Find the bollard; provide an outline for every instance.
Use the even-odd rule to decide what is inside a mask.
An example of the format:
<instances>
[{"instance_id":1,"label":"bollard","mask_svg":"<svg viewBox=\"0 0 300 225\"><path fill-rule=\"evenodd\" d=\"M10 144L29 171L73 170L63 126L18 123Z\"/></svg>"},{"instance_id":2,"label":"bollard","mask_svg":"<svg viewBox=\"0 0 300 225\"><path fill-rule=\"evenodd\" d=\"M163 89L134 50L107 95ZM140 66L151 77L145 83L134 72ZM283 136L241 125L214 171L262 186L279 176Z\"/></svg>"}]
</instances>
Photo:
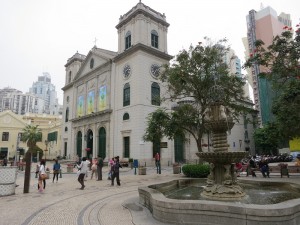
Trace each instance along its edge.
<instances>
[{"instance_id":1,"label":"bollard","mask_svg":"<svg viewBox=\"0 0 300 225\"><path fill-rule=\"evenodd\" d=\"M144 164L145 168L146 166L146 161Z\"/></svg>"},{"instance_id":2,"label":"bollard","mask_svg":"<svg viewBox=\"0 0 300 225\"><path fill-rule=\"evenodd\" d=\"M60 168L59 172L60 174L60 178L62 178L62 170Z\"/></svg>"}]
</instances>

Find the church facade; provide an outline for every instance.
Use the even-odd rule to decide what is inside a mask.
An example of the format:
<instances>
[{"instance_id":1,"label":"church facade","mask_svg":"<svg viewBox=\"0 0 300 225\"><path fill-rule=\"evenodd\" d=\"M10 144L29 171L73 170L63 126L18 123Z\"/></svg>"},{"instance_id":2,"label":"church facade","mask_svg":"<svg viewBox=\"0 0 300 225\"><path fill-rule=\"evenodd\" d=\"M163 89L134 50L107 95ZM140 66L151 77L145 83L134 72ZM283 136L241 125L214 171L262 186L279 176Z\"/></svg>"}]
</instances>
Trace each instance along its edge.
<instances>
[{"instance_id":1,"label":"church facade","mask_svg":"<svg viewBox=\"0 0 300 225\"><path fill-rule=\"evenodd\" d=\"M120 18L116 28L118 32L118 51L114 52L94 46L86 56L78 52L68 59L65 66L66 72L64 91L64 106L62 133L62 155L72 158L86 156L90 158L100 156L106 161L110 158L114 157L138 159L141 164L151 165L155 153L159 151L161 155L161 160L164 165L178 161L186 161L198 159L195 154L197 150L196 143L192 140L184 142L163 139L159 147L152 143L143 141L143 137L146 127L147 116L160 107L172 108L169 102L160 103L157 98L167 96L163 83L159 80L161 65L168 63L173 58L168 53L167 42L168 24L165 16L140 2Z\"/></svg>"},{"instance_id":2,"label":"church facade","mask_svg":"<svg viewBox=\"0 0 300 225\"><path fill-rule=\"evenodd\" d=\"M85 156L92 157L100 156L106 160L115 156L122 158L133 158L145 162L152 162L154 148L152 144L142 141L146 126L146 117L160 106L169 107L161 104L157 98L164 95L165 91L159 79L161 65L168 63L172 57L167 52L167 33L169 25L164 15L139 2L135 7L121 17L116 27L118 31L118 52L93 47L86 57L78 53L69 58L65 66L66 70L65 86L63 87L64 95L64 125L62 129L63 155L71 157L77 156L81 157ZM171 161L171 157L166 149L160 153ZM172 142L165 140L165 146L170 146Z\"/></svg>"}]
</instances>

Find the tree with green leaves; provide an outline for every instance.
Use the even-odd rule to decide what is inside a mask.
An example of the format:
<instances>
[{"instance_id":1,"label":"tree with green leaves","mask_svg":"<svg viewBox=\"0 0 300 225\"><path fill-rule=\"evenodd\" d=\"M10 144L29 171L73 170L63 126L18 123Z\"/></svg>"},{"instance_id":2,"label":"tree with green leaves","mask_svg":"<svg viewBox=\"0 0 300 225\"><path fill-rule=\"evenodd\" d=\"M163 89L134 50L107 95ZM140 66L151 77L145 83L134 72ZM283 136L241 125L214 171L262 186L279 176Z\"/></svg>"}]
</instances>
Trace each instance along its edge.
<instances>
[{"instance_id":1,"label":"tree with green leaves","mask_svg":"<svg viewBox=\"0 0 300 225\"><path fill-rule=\"evenodd\" d=\"M272 112L275 116L276 123L281 135L288 139L291 139L296 137L300 137L300 61L300 26L298 23L294 38L291 29L285 25L283 33L274 37L271 45L265 47L265 43L261 40L256 40L254 51L250 54L250 58L246 62L244 66L249 67L256 65L260 66L260 72L259 76L264 77L271 81L273 89L276 93L277 97L274 101L272 107Z\"/></svg>"},{"instance_id":2,"label":"tree with green leaves","mask_svg":"<svg viewBox=\"0 0 300 225\"><path fill-rule=\"evenodd\" d=\"M21 141L26 142L29 149L28 148L28 152L32 154L35 157L38 151L40 152L41 159L43 155L43 151L36 145L37 142L42 141L42 136L41 129L38 128L38 125L34 126L35 125L27 125L23 130L22 138Z\"/></svg>"},{"instance_id":3,"label":"tree with green leaves","mask_svg":"<svg viewBox=\"0 0 300 225\"><path fill-rule=\"evenodd\" d=\"M162 101L177 103L176 107L172 110L168 109L160 109L148 116L148 125L144 139L151 142L153 137L157 135L160 137L167 136L170 140L176 136L184 137L188 133L192 135L197 143L198 151L202 151L201 138L207 131L205 128L204 113L213 101L221 101L225 108L230 111L233 117L237 119L241 113L245 113L248 109L242 102L246 101L243 90L244 80L230 73L228 65L224 59L230 48L226 45L227 39L221 40L214 44L206 37L207 44L198 43L195 47L191 45L188 50L182 50L169 65L165 65L160 78L166 88L168 96L163 98ZM159 124L159 129L153 129L155 124ZM161 116L159 117L155 116L158 111Z\"/></svg>"},{"instance_id":4,"label":"tree with green leaves","mask_svg":"<svg viewBox=\"0 0 300 225\"><path fill-rule=\"evenodd\" d=\"M25 193L29 193L30 180L31 162L31 155L34 150L35 148L36 150L36 143L39 141L41 141L42 137L41 129L38 128L38 125L26 125L26 126L22 131L22 136L21 141L26 142L29 149L28 150L25 155L25 161L26 163L24 181L24 188L23 192Z\"/></svg>"},{"instance_id":5,"label":"tree with green leaves","mask_svg":"<svg viewBox=\"0 0 300 225\"><path fill-rule=\"evenodd\" d=\"M267 123L263 128L259 128L255 130L254 135L254 139L256 147L260 154L271 155L276 155L278 152L278 148L281 142L282 138L279 131L278 126L276 123Z\"/></svg>"}]
</instances>

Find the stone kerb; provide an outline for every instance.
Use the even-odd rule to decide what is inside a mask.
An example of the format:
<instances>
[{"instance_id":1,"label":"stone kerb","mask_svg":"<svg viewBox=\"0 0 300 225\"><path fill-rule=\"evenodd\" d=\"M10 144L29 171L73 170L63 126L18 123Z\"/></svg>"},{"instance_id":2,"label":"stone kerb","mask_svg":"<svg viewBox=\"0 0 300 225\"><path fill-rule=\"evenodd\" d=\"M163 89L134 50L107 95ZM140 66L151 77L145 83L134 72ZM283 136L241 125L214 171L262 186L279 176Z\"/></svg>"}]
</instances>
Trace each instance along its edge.
<instances>
[{"instance_id":1,"label":"stone kerb","mask_svg":"<svg viewBox=\"0 0 300 225\"><path fill-rule=\"evenodd\" d=\"M267 225L282 224L289 225L300 224L300 214L299 199L291 200L276 204L267 205L245 204L230 202L203 200L179 200L166 198L160 191L147 187L138 187L139 195L139 203L149 209L154 218L162 222L174 224L194 224L205 225L209 224L214 225L230 225L234 224L249 225L255 225L259 224ZM167 186L175 185L176 181L166 182ZM161 185L153 185L151 187L157 188Z\"/></svg>"},{"instance_id":2,"label":"stone kerb","mask_svg":"<svg viewBox=\"0 0 300 225\"><path fill-rule=\"evenodd\" d=\"M11 195L15 194L15 189L17 174L17 167L0 167L0 196L4 196Z\"/></svg>"}]
</instances>

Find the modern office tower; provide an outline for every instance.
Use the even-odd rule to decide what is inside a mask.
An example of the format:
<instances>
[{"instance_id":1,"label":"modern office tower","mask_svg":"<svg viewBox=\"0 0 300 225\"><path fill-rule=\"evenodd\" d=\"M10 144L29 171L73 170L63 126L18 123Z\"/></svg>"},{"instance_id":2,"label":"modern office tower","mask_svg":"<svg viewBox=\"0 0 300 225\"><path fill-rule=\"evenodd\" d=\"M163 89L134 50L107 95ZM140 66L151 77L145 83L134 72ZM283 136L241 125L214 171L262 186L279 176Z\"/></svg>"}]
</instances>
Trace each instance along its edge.
<instances>
[{"instance_id":1,"label":"modern office tower","mask_svg":"<svg viewBox=\"0 0 300 225\"><path fill-rule=\"evenodd\" d=\"M242 39L244 42L246 58L252 57L251 55L255 54L255 44L256 40L262 40L265 44L265 46L269 46L272 42L274 36L281 34L284 26L291 26L290 14L281 13L278 17L275 10L270 7L266 7L257 12L258 11L253 10L249 11L249 13L246 18L247 22L247 38ZM273 119L273 115L271 110L272 106L272 102L275 95L274 91L272 90L271 83L267 80L258 76L259 73L262 72L263 68L255 65L253 67L247 70L249 82L253 89L254 101L256 109L259 111L259 122L261 126L265 124Z\"/></svg>"},{"instance_id":2,"label":"modern office tower","mask_svg":"<svg viewBox=\"0 0 300 225\"><path fill-rule=\"evenodd\" d=\"M44 113L53 115L57 115L61 114L61 108L58 103L57 94L55 87L51 82L51 77L49 73L45 72L44 72L42 76L38 76L38 81L33 83L32 87L28 91L36 96L37 96L45 101L45 106L43 114Z\"/></svg>"}]
</instances>

